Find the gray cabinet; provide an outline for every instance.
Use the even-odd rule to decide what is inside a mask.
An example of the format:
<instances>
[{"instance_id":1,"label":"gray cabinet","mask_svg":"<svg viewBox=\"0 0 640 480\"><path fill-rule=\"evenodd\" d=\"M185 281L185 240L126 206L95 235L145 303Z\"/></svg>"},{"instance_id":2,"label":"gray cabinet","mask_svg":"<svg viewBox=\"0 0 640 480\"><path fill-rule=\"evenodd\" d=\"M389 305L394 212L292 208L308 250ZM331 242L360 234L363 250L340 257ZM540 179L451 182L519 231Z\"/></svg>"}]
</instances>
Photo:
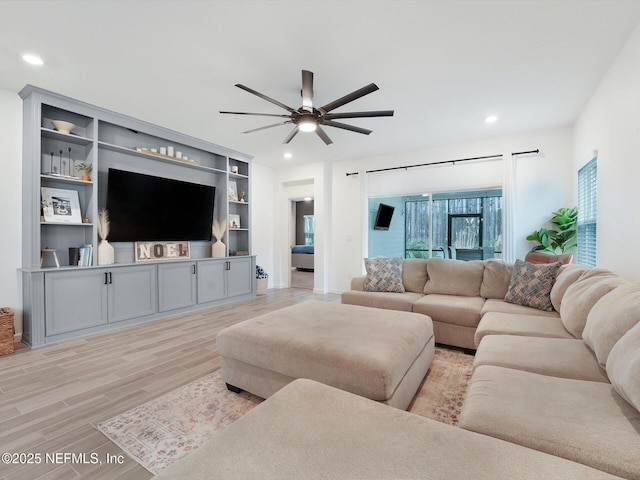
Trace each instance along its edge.
<instances>
[{"instance_id":1,"label":"gray cabinet","mask_svg":"<svg viewBox=\"0 0 640 480\"><path fill-rule=\"evenodd\" d=\"M108 289L108 322L113 323L154 314L157 310L157 281L155 265L137 265L135 266L126 266L109 269L107 273Z\"/></svg>"},{"instance_id":2,"label":"gray cabinet","mask_svg":"<svg viewBox=\"0 0 640 480\"><path fill-rule=\"evenodd\" d=\"M254 290L255 264L255 257L240 257L215 260L199 261L197 269L198 273L198 304L216 301L228 298L252 294Z\"/></svg>"},{"instance_id":3,"label":"gray cabinet","mask_svg":"<svg viewBox=\"0 0 640 480\"><path fill-rule=\"evenodd\" d=\"M161 264L158 265L159 310L161 312L192 306L196 304L196 262L175 262L177 263Z\"/></svg>"},{"instance_id":4,"label":"gray cabinet","mask_svg":"<svg viewBox=\"0 0 640 480\"><path fill-rule=\"evenodd\" d=\"M227 278L227 297L231 297L248 294L252 293L255 275L255 267L251 257L239 257L239 258L228 259Z\"/></svg>"},{"instance_id":5,"label":"gray cabinet","mask_svg":"<svg viewBox=\"0 0 640 480\"><path fill-rule=\"evenodd\" d=\"M155 265L145 265L107 269L68 270L57 272L47 272L44 277L45 287L45 336L52 336L153 314L156 312L157 294Z\"/></svg>"},{"instance_id":6,"label":"gray cabinet","mask_svg":"<svg viewBox=\"0 0 640 480\"><path fill-rule=\"evenodd\" d=\"M250 157L240 152L52 92L28 85L19 92L23 102L22 264L24 341L35 346L113 328L165 317L173 312L185 312L198 308L198 303L207 306L254 293L253 283L255 259L251 256ZM190 261L171 261L145 264L135 263L134 241L115 243L115 265L99 266L97 255L98 236L97 227L98 212L107 205L107 183L109 169L118 169L215 187L214 220L227 222L232 218L235 228L228 228L222 241L227 245L230 259L211 259L211 242L204 240L190 241ZM94 254L89 266L79 268L69 256L70 248L93 247ZM53 188L62 193L74 216L63 219L58 207L59 201L48 201ZM41 263L41 254L56 250L59 268L52 262ZM82 177L77 169L81 162L92 166L90 178ZM162 154L164 146L169 153L169 147L183 153L181 158ZM59 120L74 124L71 133L59 128ZM198 274L198 266L202 261L202 273Z\"/></svg>"},{"instance_id":7,"label":"gray cabinet","mask_svg":"<svg viewBox=\"0 0 640 480\"><path fill-rule=\"evenodd\" d=\"M106 269L54 272L45 274L45 335L50 336L93 327L107 323L107 286L105 282Z\"/></svg>"},{"instance_id":8,"label":"gray cabinet","mask_svg":"<svg viewBox=\"0 0 640 480\"><path fill-rule=\"evenodd\" d=\"M203 261L199 261L197 266L198 276L197 300L199 304L221 300L226 297L225 275L227 262L226 260L220 259L221 260Z\"/></svg>"}]
</instances>

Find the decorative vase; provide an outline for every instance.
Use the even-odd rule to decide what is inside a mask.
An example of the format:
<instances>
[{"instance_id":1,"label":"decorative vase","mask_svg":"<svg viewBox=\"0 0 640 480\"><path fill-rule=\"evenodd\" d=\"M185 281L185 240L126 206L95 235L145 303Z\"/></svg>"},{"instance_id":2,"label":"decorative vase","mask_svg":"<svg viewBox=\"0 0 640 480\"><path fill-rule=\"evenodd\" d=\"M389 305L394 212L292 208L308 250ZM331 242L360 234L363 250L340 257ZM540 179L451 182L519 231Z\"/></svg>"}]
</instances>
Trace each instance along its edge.
<instances>
[{"instance_id":1,"label":"decorative vase","mask_svg":"<svg viewBox=\"0 0 640 480\"><path fill-rule=\"evenodd\" d=\"M212 244L212 257L217 258L222 258L226 256L226 245L221 241L219 240Z\"/></svg>"},{"instance_id":2,"label":"decorative vase","mask_svg":"<svg viewBox=\"0 0 640 480\"><path fill-rule=\"evenodd\" d=\"M98 247L98 265L109 265L114 263L114 248L106 239L100 241Z\"/></svg>"},{"instance_id":3,"label":"decorative vase","mask_svg":"<svg viewBox=\"0 0 640 480\"><path fill-rule=\"evenodd\" d=\"M81 176L81 180L86 181L91 181L91 177L88 175L85 174Z\"/></svg>"}]
</instances>

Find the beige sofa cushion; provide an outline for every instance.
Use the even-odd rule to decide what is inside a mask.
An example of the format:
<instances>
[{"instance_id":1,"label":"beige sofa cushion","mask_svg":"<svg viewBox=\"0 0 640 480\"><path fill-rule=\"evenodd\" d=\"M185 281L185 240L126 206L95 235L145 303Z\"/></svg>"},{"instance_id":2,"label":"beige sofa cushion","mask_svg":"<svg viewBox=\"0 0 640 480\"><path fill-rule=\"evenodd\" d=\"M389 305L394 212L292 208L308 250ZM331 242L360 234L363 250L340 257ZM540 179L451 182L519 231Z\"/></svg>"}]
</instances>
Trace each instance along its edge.
<instances>
[{"instance_id":1,"label":"beige sofa cushion","mask_svg":"<svg viewBox=\"0 0 640 480\"><path fill-rule=\"evenodd\" d=\"M601 365L605 367L609 353L619 339L640 321L640 280L616 288L601 298L589 312L583 334L584 342L593 349Z\"/></svg>"},{"instance_id":2,"label":"beige sofa cushion","mask_svg":"<svg viewBox=\"0 0 640 480\"><path fill-rule=\"evenodd\" d=\"M506 442L453 427L371 401L310 380L302 379L295 381L224 429L215 432L209 441L157 475L156 480L209 480L213 479L236 480L258 479L265 480L303 479L308 480L347 479L412 479L433 480L470 478L476 480L514 479L525 480L556 479L605 480L614 477L582 465Z\"/></svg>"},{"instance_id":3,"label":"beige sofa cushion","mask_svg":"<svg viewBox=\"0 0 640 480\"><path fill-rule=\"evenodd\" d=\"M569 339L576 338L567 332L559 318L546 317L537 315L509 314L511 313L490 312L483 315L475 333L475 343L477 347L480 344L483 338L488 335L514 335L530 337L560 338Z\"/></svg>"},{"instance_id":4,"label":"beige sofa cushion","mask_svg":"<svg viewBox=\"0 0 640 480\"><path fill-rule=\"evenodd\" d=\"M513 264L509 264L497 259L489 259L484 262L484 268L482 282L480 288L480 294L483 298L504 299L509 286L513 270Z\"/></svg>"},{"instance_id":5,"label":"beige sofa cushion","mask_svg":"<svg viewBox=\"0 0 640 480\"><path fill-rule=\"evenodd\" d=\"M362 306L401 311L412 312L414 302L425 296L423 294L410 292L400 293L378 292L366 292L354 290L342 292L341 301L344 304L360 305Z\"/></svg>"},{"instance_id":6,"label":"beige sofa cushion","mask_svg":"<svg viewBox=\"0 0 640 480\"><path fill-rule=\"evenodd\" d=\"M550 295L560 263L546 264L537 264L516 260L507 293L504 298L506 302L538 309L546 311L553 311L553 306L551 302Z\"/></svg>"},{"instance_id":7,"label":"beige sofa cushion","mask_svg":"<svg viewBox=\"0 0 640 480\"><path fill-rule=\"evenodd\" d=\"M626 478L640 478L640 413L618 396L611 385L606 383L566 379L495 366L480 366L474 372L466 397L460 423L463 428L488 435L571 460Z\"/></svg>"},{"instance_id":8,"label":"beige sofa cushion","mask_svg":"<svg viewBox=\"0 0 640 480\"><path fill-rule=\"evenodd\" d=\"M607 372L612 383L616 391L628 402L640 411L640 323L638 323L621 338L614 346L609 355L606 366Z\"/></svg>"},{"instance_id":9,"label":"beige sofa cushion","mask_svg":"<svg viewBox=\"0 0 640 480\"><path fill-rule=\"evenodd\" d=\"M582 338L582 334L586 323L588 314L593 306L605 295L615 288L627 282L620 277L609 271L604 269L590 269L582 274L578 280L568 287L562 300L560 313L565 328L573 335L577 338Z\"/></svg>"},{"instance_id":10,"label":"beige sofa cushion","mask_svg":"<svg viewBox=\"0 0 640 480\"><path fill-rule=\"evenodd\" d=\"M364 261L367 274L364 283L364 291L371 292L387 292L404 293L405 291L402 281L402 267L403 259L399 258L387 258L381 257L379 258L365 258Z\"/></svg>"},{"instance_id":11,"label":"beige sofa cushion","mask_svg":"<svg viewBox=\"0 0 640 480\"><path fill-rule=\"evenodd\" d=\"M590 268L580 265L574 264L561 265L556 278L556 279L551 291L550 298L555 310L559 312L560 311L562 299L568 287L576 281L585 272Z\"/></svg>"},{"instance_id":12,"label":"beige sofa cushion","mask_svg":"<svg viewBox=\"0 0 640 480\"><path fill-rule=\"evenodd\" d=\"M484 262L476 260L467 262L459 260L433 258L428 260L427 270L429 277L425 285L424 294L433 294L456 295L472 297L480 297L480 287L483 278Z\"/></svg>"},{"instance_id":13,"label":"beige sofa cushion","mask_svg":"<svg viewBox=\"0 0 640 480\"><path fill-rule=\"evenodd\" d=\"M424 288L428 278L427 269L428 260L424 259L405 259L402 266L402 278L405 290L409 292L423 293Z\"/></svg>"},{"instance_id":14,"label":"beige sofa cushion","mask_svg":"<svg viewBox=\"0 0 640 480\"><path fill-rule=\"evenodd\" d=\"M491 312L496 312L513 314L532 315L547 317L559 318L560 314L555 311L546 311L520 305L509 303L499 299L487 299L483 307L482 314L484 315Z\"/></svg>"},{"instance_id":15,"label":"beige sofa cushion","mask_svg":"<svg viewBox=\"0 0 640 480\"><path fill-rule=\"evenodd\" d=\"M472 297L451 295L429 294L416 301L413 306L413 312L429 315L433 321L435 321L465 326L476 327L480 321L482 307L485 300L481 297Z\"/></svg>"},{"instance_id":16,"label":"beige sofa cushion","mask_svg":"<svg viewBox=\"0 0 640 480\"><path fill-rule=\"evenodd\" d=\"M491 365L520 370L557 377L609 383L605 370L601 368L592 350L580 339L567 339L519 336L511 335L490 335L483 338L477 350L474 360L474 369L482 365Z\"/></svg>"}]
</instances>

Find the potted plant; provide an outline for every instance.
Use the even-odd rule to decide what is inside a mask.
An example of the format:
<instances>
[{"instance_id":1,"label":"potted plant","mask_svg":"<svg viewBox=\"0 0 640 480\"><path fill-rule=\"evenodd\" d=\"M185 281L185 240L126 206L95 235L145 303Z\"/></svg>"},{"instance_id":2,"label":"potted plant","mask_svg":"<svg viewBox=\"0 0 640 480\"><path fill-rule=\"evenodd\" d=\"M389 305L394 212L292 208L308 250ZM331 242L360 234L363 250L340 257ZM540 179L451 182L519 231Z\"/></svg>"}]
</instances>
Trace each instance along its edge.
<instances>
[{"instance_id":1,"label":"potted plant","mask_svg":"<svg viewBox=\"0 0 640 480\"><path fill-rule=\"evenodd\" d=\"M558 249L562 253L566 253L573 248L577 246L577 226L578 212L576 207L570 208L564 207L553 213L553 217L549 221L556 229L548 229L543 227L527 236L526 240L538 242L530 251L540 251L552 253L557 253Z\"/></svg>"},{"instance_id":2,"label":"potted plant","mask_svg":"<svg viewBox=\"0 0 640 480\"><path fill-rule=\"evenodd\" d=\"M82 162L76 166L76 170L83 172L81 179L85 181L90 181L91 179L90 175L89 175L92 171L92 164L84 162Z\"/></svg>"},{"instance_id":3,"label":"potted plant","mask_svg":"<svg viewBox=\"0 0 640 480\"><path fill-rule=\"evenodd\" d=\"M265 295L267 290L268 280L268 275L261 266L256 265L256 295Z\"/></svg>"}]
</instances>

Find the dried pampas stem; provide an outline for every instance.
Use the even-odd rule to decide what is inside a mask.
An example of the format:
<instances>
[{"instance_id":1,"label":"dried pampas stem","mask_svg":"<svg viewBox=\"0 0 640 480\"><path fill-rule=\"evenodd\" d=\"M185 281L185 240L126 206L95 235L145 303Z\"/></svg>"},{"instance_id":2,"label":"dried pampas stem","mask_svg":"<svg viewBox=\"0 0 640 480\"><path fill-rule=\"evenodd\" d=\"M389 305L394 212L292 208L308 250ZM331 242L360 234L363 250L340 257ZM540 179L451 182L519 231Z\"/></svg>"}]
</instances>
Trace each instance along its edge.
<instances>
[{"instance_id":1,"label":"dried pampas stem","mask_svg":"<svg viewBox=\"0 0 640 480\"><path fill-rule=\"evenodd\" d=\"M226 230L226 222L225 222L221 220L214 220L212 226L212 234L216 241L221 241L223 237Z\"/></svg>"},{"instance_id":2,"label":"dried pampas stem","mask_svg":"<svg viewBox=\"0 0 640 480\"><path fill-rule=\"evenodd\" d=\"M98 216L97 228L98 234L101 240L106 240L108 236L109 232L110 225L108 211L104 209L99 211Z\"/></svg>"}]
</instances>

